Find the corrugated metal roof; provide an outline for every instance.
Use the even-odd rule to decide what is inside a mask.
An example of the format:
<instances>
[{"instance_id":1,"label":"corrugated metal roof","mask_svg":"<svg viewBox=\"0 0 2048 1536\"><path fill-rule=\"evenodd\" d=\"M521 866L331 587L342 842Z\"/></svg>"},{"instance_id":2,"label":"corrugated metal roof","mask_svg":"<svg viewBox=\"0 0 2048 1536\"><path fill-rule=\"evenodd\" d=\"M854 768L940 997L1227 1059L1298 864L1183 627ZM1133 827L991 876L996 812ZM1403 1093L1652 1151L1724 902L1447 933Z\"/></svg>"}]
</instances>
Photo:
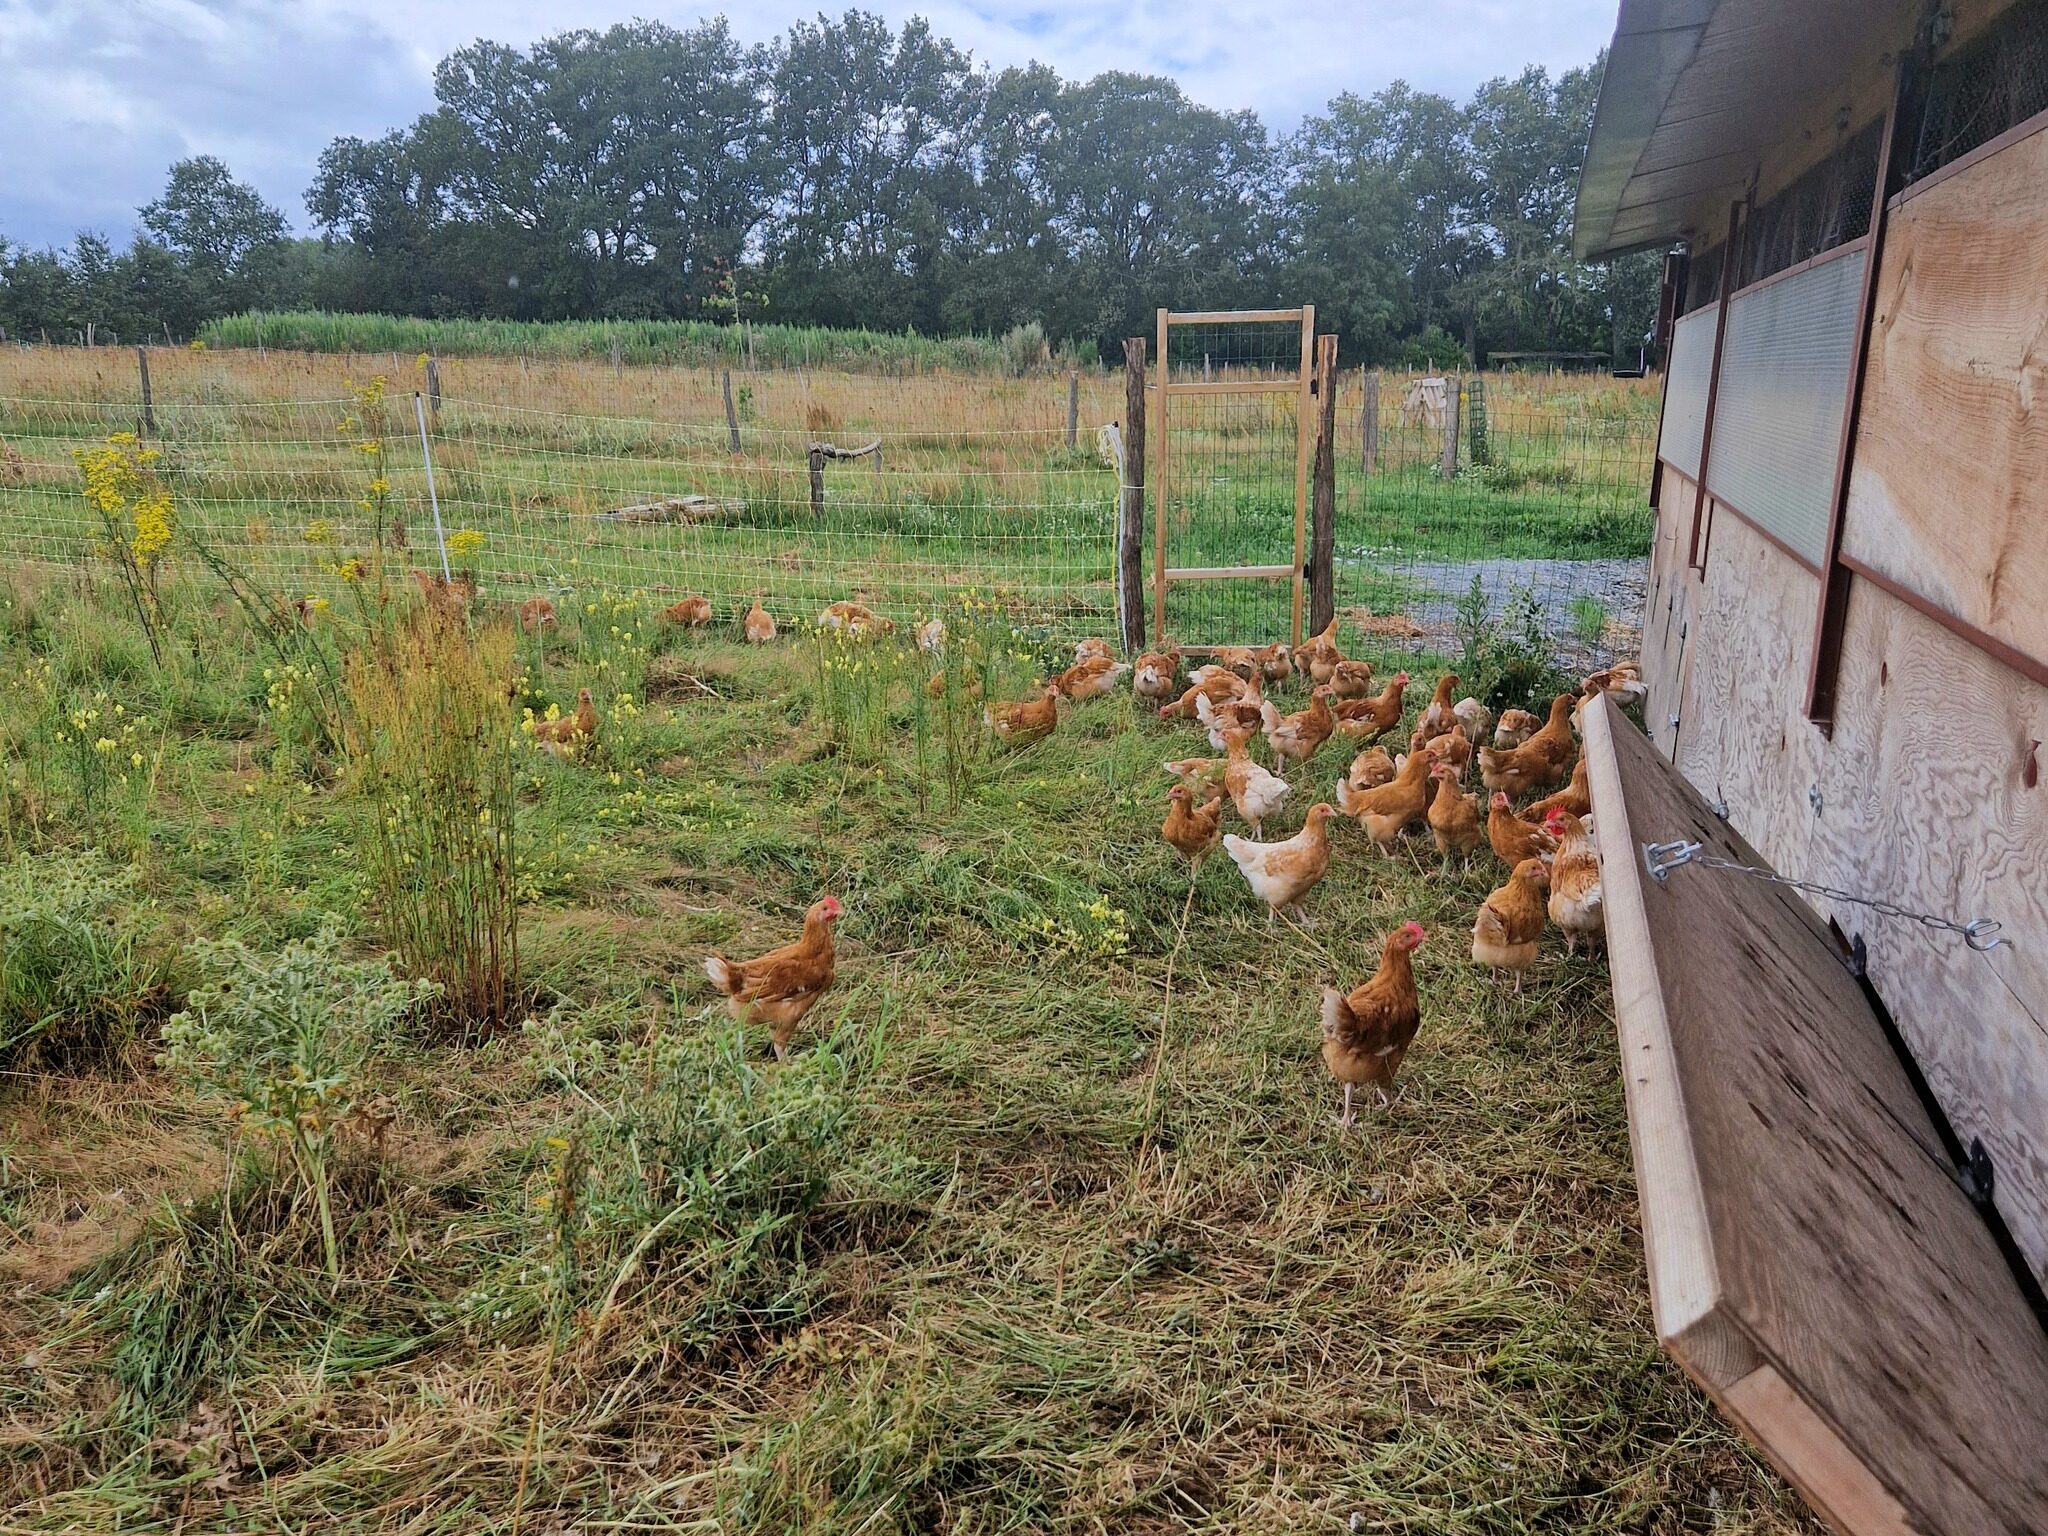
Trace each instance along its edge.
<instances>
[{"instance_id":1,"label":"corrugated metal roof","mask_svg":"<svg viewBox=\"0 0 2048 1536\"><path fill-rule=\"evenodd\" d=\"M1739 198L1764 152L1812 117L1820 101L1911 38L1918 0L1622 0L1582 174L1576 211L1575 250L1588 259L1674 241L1718 227L1728 203Z\"/></svg>"}]
</instances>

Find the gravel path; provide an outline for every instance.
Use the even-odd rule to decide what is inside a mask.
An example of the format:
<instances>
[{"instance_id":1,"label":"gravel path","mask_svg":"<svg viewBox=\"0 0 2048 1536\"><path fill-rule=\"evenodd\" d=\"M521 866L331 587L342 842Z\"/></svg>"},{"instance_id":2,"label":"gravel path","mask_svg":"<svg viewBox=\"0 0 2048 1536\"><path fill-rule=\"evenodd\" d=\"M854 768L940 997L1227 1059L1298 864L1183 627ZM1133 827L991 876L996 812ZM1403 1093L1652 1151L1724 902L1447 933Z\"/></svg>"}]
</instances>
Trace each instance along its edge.
<instances>
[{"instance_id":1,"label":"gravel path","mask_svg":"<svg viewBox=\"0 0 2048 1536\"><path fill-rule=\"evenodd\" d=\"M1489 616L1497 619L1517 590L1528 589L1537 599L1546 632L1557 645L1561 658L1572 665L1603 666L1637 651L1647 587L1647 559L1518 559L1404 562L1340 556L1339 565L1381 570L1417 589L1403 610L1424 632L1416 648L1455 648L1456 609L1478 575L1485 593ZM1608 616L1603 636L1589 647L1575 631L1572 599L1584 596L1601 603Z\"/></svg>"}]
</instances>

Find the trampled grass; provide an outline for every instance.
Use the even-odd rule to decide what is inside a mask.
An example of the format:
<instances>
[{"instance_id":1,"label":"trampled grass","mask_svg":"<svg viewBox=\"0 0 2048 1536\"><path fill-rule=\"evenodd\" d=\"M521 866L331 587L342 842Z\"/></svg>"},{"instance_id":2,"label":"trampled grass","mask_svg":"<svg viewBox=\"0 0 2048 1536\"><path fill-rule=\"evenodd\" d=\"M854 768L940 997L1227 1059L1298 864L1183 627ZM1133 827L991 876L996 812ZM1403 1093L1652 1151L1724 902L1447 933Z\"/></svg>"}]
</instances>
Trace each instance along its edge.
<instances>
[{"instance_id":1,"label":"trampled grass","mask_svg":"<svg viewBox=\"0 0 2048 1536\"><path fill-rule=\"evenodd\" d=\"M527 1023L469 1047L403 1030L372 1055L376 1109L332 1177L341 1279L326 1278L318 1225L225 1113L153 1067L146 1044L119 1063L9 1076L1 1087L0 1501L7 1530L701 1531L705 1532L1808 1531L1813 1525L1654 1346L1602 967L1551 948L1516 998L1470 967L1462 939L1494 870L1441 873L1427 845L1384 860L1345 825L1307 933L1273 926L1220 855L1194 883L1159 838L1164 758L1203 748L1120 696L1069 708L1051 740L1011 753L962 735L963 774L947 785L914 653L662 630L648 598L588 596L518 646L524 705L567 707L581 686L609 701L597 745L570 762L524 748L516 813ZM96 844L135 875L135 943L177 978L189 938L232 935L267 953L337 917L358 953L381 948L350 842L350 793L282 711L239 610L193 572L165 584L166 669L154 671L104 569L20 573L0 606L0 678L148 717L165 735L144 818L83 804L35 709L0 715L0 816L12 860ZM1431 929L1418 963L1426 1019L1397 1103L1343 1134L1316 1044L1316 986L1369 971L1386 928L1410 917ZM845 902L839 980L782 1066L726 1024L699 967L711 947L748 954L784 940L821 890ZM999 692L1020 687L1055 645L986 611L954 614L956 645L980 632ZM1281 835L1341 767L1328 751L1301 774ZM323 615L315 644L348 644L346 606Z\"/></svg>"}]
</instances>

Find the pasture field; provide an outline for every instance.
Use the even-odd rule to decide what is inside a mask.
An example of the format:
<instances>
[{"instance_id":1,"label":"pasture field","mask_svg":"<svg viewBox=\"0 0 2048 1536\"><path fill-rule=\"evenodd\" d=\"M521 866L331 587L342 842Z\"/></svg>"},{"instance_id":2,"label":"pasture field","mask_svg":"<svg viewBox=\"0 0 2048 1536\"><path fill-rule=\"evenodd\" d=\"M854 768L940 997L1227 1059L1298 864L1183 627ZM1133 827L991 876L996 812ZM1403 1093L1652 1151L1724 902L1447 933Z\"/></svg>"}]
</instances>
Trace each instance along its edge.
<instances>
[{"instance_id":1,"label":"pasture field","mask_svg":"<svg viewBox=\"0 0 2048 1536\"><path fill-rule=\"evenodd\" d=\"M0 1029L0 1528L11 1531L1384 1532L1807 1532L1817 1527L1658 1351L1650 1328L1604 967L1553 942L1517 997L1470 966L1466 931L1497 869L1442 870L1425 841L1385 859L1344 823L1307 932L1269 921L1220 855L1195 880L1160 838L1165 758L1207 749L1120 694L1068 708L1051 739L1013 751L983 739L968 682L1015 697L1068 643L984 596L952 603L943 664L896 640L847 647L797 629L765 649L656 622L658 597L586 587L538 632L429 623L404 576L375 563L305 629L265 618L291 591L241 569L248 605L178 551L162 556L155 661L114 563L15 566L0 589ZM363 977L409 917L376 898L380 852L407 831L371 779L373 680L490 664L513 675L468 713L477 741L409 745L503 783L487 836L516 892L517 1007L492 1029L415 1011ZM1386 930L1411 917L1430 930L1417 962L1425 1021L1396 1102L1343 1132L1317 1048L1317 985L1369 973ZM780 944L821 891L843 901L838 980L781 1064L720 1011L700 962ZM296 1023L237 1080L194 1065L233 1048L170 1018L208 1007L262 1033L261 996ZM583 687L603 708L595 743L558 759L513 721L567 710ZM1342 766L1331 749L1300 770L1278 836ZM425 672L392 670L393 644L438 645ZM1391 667L1405 656L1353 631L1346 645ZM331 734L317 705L348 684ZM454 792L420 778L422 808Z\"/></svg>"},{"instance_id":2,"label":"pasture field","mask_svg":"<svg viewBox=\"0 0 2048 1536\"><path fill-rule=\"evenodd\" d=\"M733 452L719 368L465 355L439 360L441 404L429 423L435 487L457 564L500 597L591 590L706 593L722 611L760 595L802 610L849 594L902 618L964 590L996 591L1070 633L1112 627L1117 468L1099 429L1125 414L1121 374L1080 372L1076 446L1066 446L1067 378L931 370L895 375L789 369L731 375L739 451ZM1361 377L1343 374L1337 410L1337 603L1414 621L1418 649L1445 649L1474 574L1496 610L1522 587L1560 650L1592 662L1630 651L1638 594L1615 590L1614 571L1647 551L1646 487L1657 415L1654 382L1489 377L1483 463L1467 433L1457 476L1440 474L1441 432L1402 413L1403 380L1383 378L1373 472L1362 467ZM439 565L412 392L427 387L422 356L157 351L151 353L153 434L191 530L280 581L332 596L332 567L398 526L421 565ZM0 552L17 558L78 559L92 526L76 498L75 452L142 425L135 355L127 349L0 349ZM1169 562L1189 566L1286 564L1292 553L1295 404L1289 395L1206 400L1175 415ZM1285 625L1285 584L1236 580L1175 588L1168 625L1186 643L1261 641ZM825 463L815 504L806 448L817 440L855 449L880 440L878 456ZM1615 630L1579 645L1564 615L1575 598L1600 603ZM634 511L670 498L691 498L653 522Z\"/></svg>"}]
</instances>

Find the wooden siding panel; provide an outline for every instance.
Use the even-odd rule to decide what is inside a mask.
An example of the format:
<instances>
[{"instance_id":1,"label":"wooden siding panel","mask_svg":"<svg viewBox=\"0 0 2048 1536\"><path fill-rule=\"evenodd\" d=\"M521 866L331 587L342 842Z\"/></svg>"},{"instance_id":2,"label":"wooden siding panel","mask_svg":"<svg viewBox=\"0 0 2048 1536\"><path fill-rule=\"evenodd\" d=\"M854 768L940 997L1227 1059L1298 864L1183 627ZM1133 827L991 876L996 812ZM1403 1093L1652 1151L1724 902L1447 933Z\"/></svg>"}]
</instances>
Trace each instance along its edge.
<instances>
[{"instance_id":1,"label":"wooden siding panel","mask_svg":"<svg viewBox=\"0 0 2048 1536\"><path fill-rule=\"evenodd\" d=\"M1823 904L1846 933L1866 938L1871 977L1962 1142L1981 1137L1994 1162L1998 1208L2038 1273L2048 1273L2048 1037L2027 1010L2048 1021L2048 785L2025 783L2034 741L2048 743L2048 690L2021 679L1905 603L1863 581L1853 585L1845 630L1836 730L1821 773L1823 808L1810 827L1811 858L1820 878L1843 889L1875 892L1910 908L1965 920L1984 916L2000 922L2011 944L1985 956L1971 951L1958 938L1851 904Z\"/></svg>"},{"instance_id":2,"label":"wooden siding panel","mask_svg":"<svg viewBox=\"0 0 2048 1536\"><path fill-rule=\"evenodd\" d=\"M1731 823L1786 873L1807 876L1806 846L1812 819L1806 791L1817 779L1822 736L1800 711L1819 580L1737 517L1715 519L1713 556L1701 586L1691 630L1676 763L1709 799L1726 799Z\"/></svg>"},{"instance_id":3,"label":"wooden siding panel","mask_svg":"<svg viewBox=\"0 0 2048 1536\"><path fill-rule=\"evenodd\" d=\"M1662 480L1662 504L1656 516L1642 629L1640 662L1648 691L1644 703L1646 724L1660 752L1670 759L1676 750L1677 728L1672 722L1680 717L1686 649L1700 579L1685 562L1696 488L1693 481L1666 465Z\"/></svg>"},{"instance_id":4,"label":"wooden siding panel","mask_svg":"<svg viewBox=\"0 0 2048 1536\"><path fill-rule=\"evenodd\" d=\"M2033 660L2048 664L2048 198L2048 133L2036 133L1903 202L1890 216L1843 533L1844 553Z\"/></svg>"}]
</instances>

